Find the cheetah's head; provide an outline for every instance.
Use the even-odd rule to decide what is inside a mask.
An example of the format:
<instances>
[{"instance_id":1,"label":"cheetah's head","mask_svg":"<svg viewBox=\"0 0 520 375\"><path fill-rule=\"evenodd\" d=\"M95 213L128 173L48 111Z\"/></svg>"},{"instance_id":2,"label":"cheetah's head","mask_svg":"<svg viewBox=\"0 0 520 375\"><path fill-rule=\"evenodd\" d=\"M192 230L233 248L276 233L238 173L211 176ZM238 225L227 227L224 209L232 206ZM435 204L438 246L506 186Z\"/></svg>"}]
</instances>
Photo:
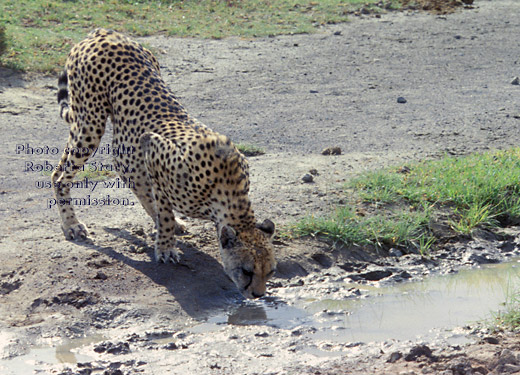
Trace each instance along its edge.
<instances>
[{"instance_id":1,"label":"cheetah's head","mask_svg":"<svg viewBox=\"0 0 520 375\"><path fill-rule=\"evenodd\" d=\"M270 220L266 220L252 229L238 232L229 225L224 225L219 231L219 243L225 272L235 284L241 293L247 298L258 298L264 296L266 289L266 281L274 274L276 265L273 253L273 247L271 241L274 234L275 228L274 224Z\"/></svg>"}]
</instances>

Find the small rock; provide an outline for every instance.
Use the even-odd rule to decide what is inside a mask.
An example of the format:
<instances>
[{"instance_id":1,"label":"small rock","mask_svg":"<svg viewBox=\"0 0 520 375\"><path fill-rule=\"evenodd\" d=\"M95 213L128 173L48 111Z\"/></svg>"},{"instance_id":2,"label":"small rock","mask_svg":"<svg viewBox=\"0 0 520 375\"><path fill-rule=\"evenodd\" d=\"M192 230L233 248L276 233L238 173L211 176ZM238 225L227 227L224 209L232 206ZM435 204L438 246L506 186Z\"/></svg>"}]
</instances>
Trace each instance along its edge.
<instances>
[{"instance_id":1,"label":"small rock","mask_svg":"<svg viewBox=\"0 0 520 375\"><path fill-rule=\"evenodd\" d=\"M391 248L389 251L389 256L395 257L399 257L403 256L403 255L402 251L394 248Z\"/></svg>"},{"instance_id":2,"label":"small rock","mask_svg":"<svg viewBox=\"0 0 520 375\"><path fill-rule=\"evenodd\" d=\"M119 369L108 369L103 372L103 375L124 375L124 373Z\"/></svg>"},{"instance_id":3,"label":"small rock","mask_svg":"<svg viewBox=\"0 0 520 375\"><path fill-rule=\"evenodd\" d=\"M318 176L319 174L317 170L318 169L313 168L309 170L309 173L314 176Z\"/></svg>"},{"instance_id":4,"label":"small rock","mask_svg":"<svg viewBox=\"0 0 520 375\"><path fill-rule=\"evenodd\" d=\"M268 337L269 335L269 333L267 332L258 332L260 333L255 333L255 336L258 337Z\"/></svg>"},{"instance_id":5,"label":"small rock","mask_svg":"<svg viewBox=\"0 0 520 375\"><path fill-rule=\"evenodd\" d=\"M489 336L482 338L483 341L493 345L495 345L499 344L499 340L495 337Z\"/></svg>"},{"instance_id":6,"label":"small rock","mask_svg":"<svg viewBox=\"0 0 520 375\"><path fill-rule=\"evenodd\" d=\"M333 33L335 34L333 35L337 36L341 35L342 32L341 31L337 31Z\"/></svg>"},{"instance_id":7,"label":"small rock","mask_svg":"<svg viewBox=\"0 0 520 375\"><path fill-rule=\"evenodd\" d=\"M462 259L464 262L472 264L491 264L498 263L500 259L496 259L492 254L489 254L485 252L478 253L474 251L470 250L469 250L463 255Z\"/></svg>"},{"instance_id":8,"label":"small rock","mask_svg":"<svg viewBox=\"0 0 520 375\"><path fill-rule=\"evenodd\" d=\"M311 95L312 94L316 94L320 92L317 90L310 90Z\"/></svg>"},{"instance_id":9,"label":"small rock","mask_svg":"<svg viewBox=\"0 0 520 375\"><path fill-rule=\"evenodd\" d=\"M456 363L455 363L450 366L451 374L474 374L473 369L471 365L468 360L461 360L460 362Z\"/></svg>"},{"instance_id":10,"label":"small rock","mask_svg":"<svg viewBox=\"0 0 520 375\"><path fill-rule=\"evenodd\" d=\"M520 366L515 364L511 364L507 363L502 366L502 370L504 373L513 374L517 374L519 371L520 373Z\"/></svg>"},{"instance_id":11,"label":"small rock","mask_svg":"<svg viewBox=\"0 0 520 375\"><path fill-rule=\"evenodd\" d=\"M304 281L300 279L295 282L290 284L289 283L289 287L303 286L304 285Z\"/></svg>"},{"instance_id":12,"label":"small rock","mask_svg":"<svg viewBox=\"0 0 520 375\"><path fill-rule=\"evenodd\" d=\"M520 85L520 78L518 77L514 77L512 81L511 82L512 85Z\"/></svg>"},{"instance_id":13,"label":"small rock","mask_svg":"<svg viewBox=\"0 0 520 375\"><path fill-rule=\"evenodd\" d=\"M163 346L162 348L168 350L175 350L179 349L179 347L176 343L172 342L168 343L168 344Z\"/></svg>"},{"instance_id":14,"label":"small rock","mask_svg":"<svg viewBox=\"0 0 520 375\"><path fill-rule=\"evenodd\" d=\"M397 99L397 103L403 104L407 103L407 100L403 97L398 97Z\"/></svg>"},{"instance_id":15,"label":"small rock","mask_svg":"<svg viewBox=\"0 0 520 375\"><path fill-rule=\"evenodd\" d=\"M51 255L51 259L55 259L62 258L62 256L61 252L57 251L53 252Z\"/></svg>"},{"instance_id":16,"label":"small rock","mask_svg":"<svg viewBox=\"0 0 520 375\"><path fill-rule=\"evenodd\" d=\"M392 275L392 272L388 270L377 270L373 271L368 272L355 275L363 279L371 281L378 281L384 278L388 277Z\"/></svg>"},{"instance_id":17,"label":"small rock","mask_svg":"<svg viewBox=\"0 0 520 375\"><path fill-rule=\"evenodd\" d=\"M341 155L342 151L340 147L327 147L329 148L325 148L321 153L323 155Z\"/></svg>"},{"instance_id":18,"label":"small rock","mask_svg":"<svg viewBox=\"0 0 520 375\"><path fill-rule=\"evenodd\" d=\"M507 253L514 251L516 247L515 243L510 241L504 241L498 245L498 248L500 248L502 252Z\"/></svg>"},{"instance_id":19,"label":"small rock","mask_svg":"<svg viewBox=\"0 0 520 375\"><path fill-rule=\"evenodd\" d=\"M397 173L405 174L409 174L411 171L409 167L405 166L402 167L397 170Z\"/></svg>"},{"instance_id":20,"label":"small rock","mask_svg":"<svg viewBox=\"0 0 520 375\"><path fill-rule=\"evenodd\" d=\"M108 278L107 275L100 271L99 271L94 278L94 279L101 280L106 280Z\"/></svg>"},{"instance_id":21,"label":"small rock","mask_svg":"<svg viewBox=\"0 0 520 375\"><path fill-rule=\"evenodd\" d=\"M304 333L302 329L296 329L292 331L291 334L293 336L300 336Z\"/></svg>"},{"instance_id":22,"label":"small rock","mask_svg":"<svg viewBox=\"0 0 520 375\"><path fill-rule=\"evenodd\" d=\"M393 363L397 361L403 357L402 353L398 351L391 353L387 361L389 363Z\"/></svg>"},{"instance_id":23,"label":"small rock","mask_svg":"<svg viewBox=\"0 0 520 375\"><path fill-rule=\"evenodd\" d=\"M332 259L326 255L322 253L316 253L311 256L311 258L324 267L327 268L331 267L333 263L334 263Z\"/></svg>"},{"instance_id":24,"label":"small rock","mask_svg":"<svg viewBox=\"0 0 520 375\"><path fill-rule=\"evenodd\" d=\"M305 174L302 178L302 181L305 183L310 183L314 182L313 176L310 174L309 173Z\"/></svg>"},{"instance_id":25,"label":"small rock","mask_svg":"<svg viewBox=\"0 0 520 375\"><path fill-rule=\"evenodd\" d=\"M130 352L130 348L128 343L126 342L120 342L115 344L110 342L104 342L94 347L94 351L97 353L101 353L105 352L111 354L126 354Z\"/></svg>"},{"instance_id":26,"label":"small rock","mask_svg":"<svg viewBox=\"0 0 520 375\"><path fill-rule=\"evenodd\" d=\"M432 358L432 352L430 348L428 346L424 345L418 345L414 347L413 347L408 354L404 357L405 361L415 361L418 357L423 356L430 358Z\"/></svg>"}]
</instances>

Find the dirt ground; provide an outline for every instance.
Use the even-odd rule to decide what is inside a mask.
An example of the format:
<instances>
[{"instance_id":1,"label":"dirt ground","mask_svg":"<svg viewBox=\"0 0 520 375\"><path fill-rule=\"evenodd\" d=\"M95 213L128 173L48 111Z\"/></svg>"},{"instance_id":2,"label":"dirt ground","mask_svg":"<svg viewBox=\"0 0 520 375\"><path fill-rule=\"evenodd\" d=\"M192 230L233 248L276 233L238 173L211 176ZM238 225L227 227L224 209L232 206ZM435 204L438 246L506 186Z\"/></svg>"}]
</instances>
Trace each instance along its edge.
<instances>
[{"instance_id":1,"label":"dirt ground","mask_svg":"<svg viewBox=\"0 0 520 375\"><path fill-rule=\"evenodd\" d=\"M326 342L317 343L295 331L259 325L227 325L217 330L195 332L191 329L218 312L238 307L244 303L221 268L212 224L185 218L190 232L179 240L183 255L179 265L156 264L152 261L153 225L129 190L118 186L91 185L75 190L76 197L119 199L120 205L77 207L78 216L91 230L90 240L82 244L64 240L51 190L40 184L50 179L45 166L57 164L68 134L67 126L58 119L56 77L28 76L0 68L0 127L4 140L1 156L0 214L4 228L0 236L0 368L36 347L57 347L69 339L88 337L77 351L90 359L57 363L35 362L35 373L70 374L302 374L487 374L520 373L520 347L514 334L484 336L474 344L458 347L441 343L379 343L365 344L343 343L335 348L339 356L313 355L309 347L326 347ZM238 38L207 40L154 37L140 39L158 55L164 78L191 113L213 129L231 137L236 142L261 146L267 153L249 158L252 171L251 196L258 219L270 218L280 227L306 215L325 213L345 199L339 188L344 181L361 172L391 165L403 166L411 161L512 147L518 144L520 86L511 83L520 73L518 46L520 4L514 0L481 1L446 16L410 11L354 17L351 23L324 27L317 33L250 40ZM322 272L339 263L386 262L356 249L339 251L312 239L289 240L277 237L275 244L280 267L270 287L273 299L296 277ZM92 169L111 168L110 134L107 130L100 153L89 162ZM486 246L518 250L517 238L492 238ZM341 155L322 156L321 151L328 147L341 147ZM317 172L312 183L304 183L301 178L314 168ZM25 373L6 368L5 373ZM453 262L463 264L461 256Z\"/></svg>"}]
</instances>

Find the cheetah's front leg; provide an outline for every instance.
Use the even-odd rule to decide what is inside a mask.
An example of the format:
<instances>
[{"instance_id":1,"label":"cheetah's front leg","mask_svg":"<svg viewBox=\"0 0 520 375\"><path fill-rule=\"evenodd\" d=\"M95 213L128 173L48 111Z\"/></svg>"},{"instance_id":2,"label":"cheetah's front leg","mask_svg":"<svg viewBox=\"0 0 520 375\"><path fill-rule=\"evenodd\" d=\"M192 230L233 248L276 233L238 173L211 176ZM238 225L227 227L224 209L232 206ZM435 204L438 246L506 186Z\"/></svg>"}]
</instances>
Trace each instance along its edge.
<instances>
[{"instance_id":1,"label":"cheetah's front leg","mask_svg":"<svg viewBox=\"0 0 520 375\"><path fill-rule=\"evenodd\" d=\"M180 256L179 252L176 248L175 234L183 231L182 225L178 224L173 213L173 206L166 192L169 185L168 179L164 177L164 172L172 167L163 164L162 158L158 158L161 152L167 153L170 158L174 159L178 156L179 150L171 142L157 134L149 133L144 133L140 139L140 146L144 152L146 169L153 194L156 218L155 216L157 232L155 247L155 257L156 261L165 263L169 262L176 263L180 260Z\"/></svg>"},{"instance_id":2,"label":"cheetah's front leg","mask_svg":"<svg viewBox=\"0 0 520 375\"><path fill-rule=\"evenodd\" d=\"M161 262L168 263L168 262L177 263L180 261L180 254L176 247L176 243L175 234L179 229L173 213L173 208L166 197L162 192L161 188L154 186L154 195L156 199L157 214L156 223L157 230L155 248L155 258L157 262Z\"/></svg>"}]
</instances>

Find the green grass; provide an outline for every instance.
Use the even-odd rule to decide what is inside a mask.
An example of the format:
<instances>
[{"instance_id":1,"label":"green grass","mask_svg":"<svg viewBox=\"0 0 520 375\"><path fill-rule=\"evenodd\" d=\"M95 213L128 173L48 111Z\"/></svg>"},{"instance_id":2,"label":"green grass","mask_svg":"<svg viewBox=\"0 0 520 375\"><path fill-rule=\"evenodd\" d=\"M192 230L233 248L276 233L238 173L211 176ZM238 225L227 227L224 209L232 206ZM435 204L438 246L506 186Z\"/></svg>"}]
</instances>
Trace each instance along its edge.
<instances>
[{"instance_id":1,"label":"green grass","mask_svg":"<svg viewBox=\"0 0 520 375\"><path fill-rule=\"evenodd\" d=\"M4 53L7 47L5 31L5 25L4 27L1 23L0 25L0 56Z\"/></svg>"},{"instance_id":2,"label":"green grass","mask_svg":"<svg viewBox=\"0 0 520 375\"><path fill-rule=\"evenodd\" d=\"M240 144L236 144L236 146L239 151L246 156L257 156L265 154L265 150L258 146L250 144L238 143Z\"/></svg>"},{"instance_id":3,"label":"green grass","mask_svg":"<svg viewBox=\"0 0 520 375\"><path fill-rule=\"evenodd\" d=\"M232 36L250 37L312 32L320 25L347 21L349 10L369 4L375 4L378 0L322 0L318 1L286 0L271 0L267 1L249 0L189 0L184 1L166 0L108 0L104 1L86 0L53 1L33 0L1 0L0 5L0 27L5 26L7 44L4 54L0 54L0 65L26 71L53 72L62 69L66 56L73 44L81 40L93 29L99 27L109 28L135 36L142 36L161 33L171 36L217 38Z\"/></svg>"},{"instance_id":4,"label":"green grass","mask_svg":"<svg viewBox=\"0 0 520 375\"><path fill-rule=\"evenodd\" d=\"M494 314L491 322L491 326L496 329L516 330L520 328L520 292L516 291L515 293L508 297L505 303L503 309Z\"/></svg>"},{"instance_id":5,"label":"green grass","mask_svg":"<svg viewBox=\"0 0 520 375\"><path fill-rule=\"evenodd\" d=\"M318 235L348 244L372 244L376 246L396 246L427 253L437 241L441 240L433 229L436 219L447 216L446 224L454 234L470 235L476 228L488 228L520 222L520 149L516 148L510 150L474 155L458 158L446 157L440 160L422 162L410 166L406 173L401 173L396 169L371 172L352 180L344 189L350 194L354 194L355 200L348 203L363 211L362 216L348 206L338 207L334 213L326 217L308 217L293 226L292 231L295 235Z\"/></svg>"},{"instance_id":6,"label":"green grass","mask_svg":"<svg viewBox=\"0 0 520 375\"><path fill-rule=\"evenodd\" d=\"M338 207L332 215L324 217L309 216L290 227L290 233L295 236L304 236L309 235L327 238L337 242L349 245L372 245L378 248L400 247L409 249L427 256L435 240L429 229L430 218L428 210L409 211L402 209L366 216L361 216L354 212L348 206Z\"/></svg>"}]
</instances>

